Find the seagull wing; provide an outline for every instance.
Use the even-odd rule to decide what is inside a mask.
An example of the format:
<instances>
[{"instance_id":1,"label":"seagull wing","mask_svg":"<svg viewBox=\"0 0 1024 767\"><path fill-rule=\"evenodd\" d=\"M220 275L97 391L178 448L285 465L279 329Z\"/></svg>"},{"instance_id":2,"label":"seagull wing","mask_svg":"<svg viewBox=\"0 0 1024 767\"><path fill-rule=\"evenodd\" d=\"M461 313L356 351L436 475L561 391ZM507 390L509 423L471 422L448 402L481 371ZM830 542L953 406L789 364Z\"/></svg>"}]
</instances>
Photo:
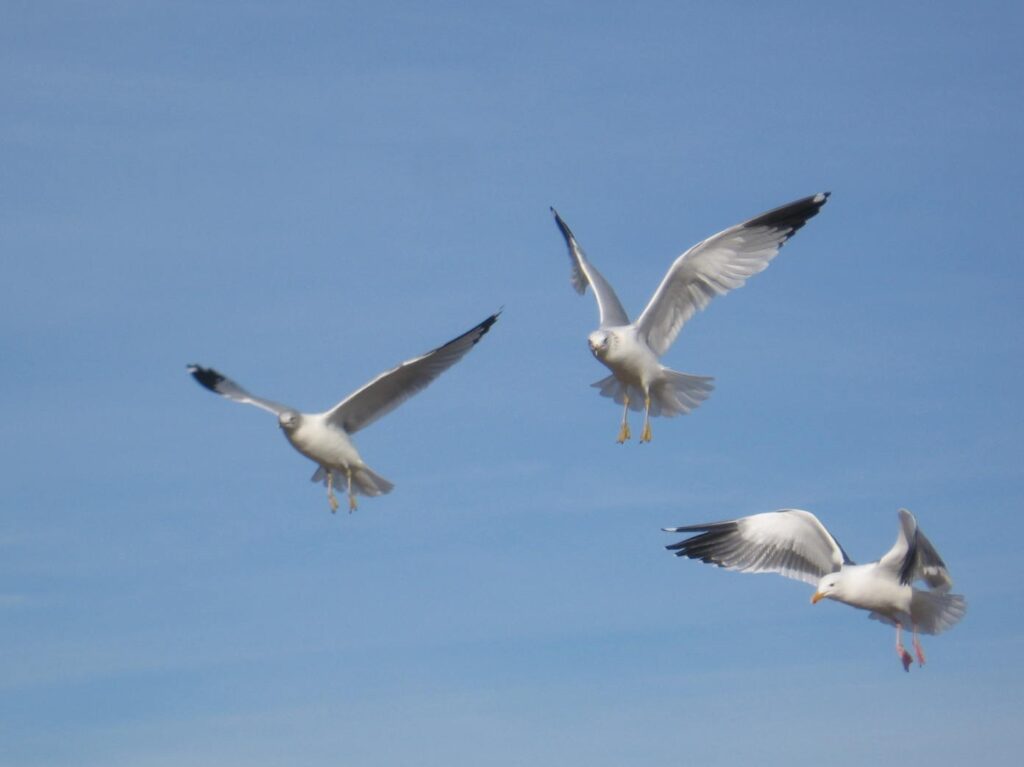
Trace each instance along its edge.
<instances>
[{"instance_id":1,"label":"seagull wing","mask_svg":"<svg viewBox=\"0 0 1024 767\"><path fill-rule=\"evenodd\" d=\"M465 333L428 353L402 363L393 369L378 376L338 404L326 414L328 422L351 434L365 427L391 411L407 399L425 388L443 372L462 358L487 332L500 315L499 311Z\"/></svg>"},{"instance_id":2,"label":"seagull wing","mask_svg":"<svg viewBox=\"0 0 1024 767\"><path fill-rule=\"evenodd\" d=\"M193 364L186 367L188 371L198 383L207 389L234 401L253 405L278 415L292 409L287 406L252 395L232 380L227 378L215 370Z\"/></svg>"},{"instance_id":3,"label":"seagull wing","mask_svg":"<svg viewBox=\"0 0 1024 767\"><path fill-rule=\"evenodd\" d=\"M705 308L712 298L742 286L749 277L765 269L785 242L821 209L831 194L826 192L807 197L763 214L725 230L693 246L674 262L636 324L641 334L655 354L662 355L671 346L684 324L699 310Z\"/></svg>"},{"instance_id":4,"label":"seagull wing","mask_svg":"<svg viewBox=\"0 0 1024 767\"><path fill-rule=\"evenodd\" d=\"M600 327L609 327L629 325L629 318L611 286L588 260L576 240L572 232L552 206L551 210L568 247L572 269L571 274L571 282L577 293L584 294L587 285L591 285L598 303L600 318Z\"/></svg>"},{"instance_id":5,"label":"seagull wing","mask_svg":"<svg viewBox=\"0 0 1024 767\"><path fill-rule=\"evenodd\" d=\"M913 515L905 509L899 509L900 526L895 544L879 561L879 567L888 570L898 576L901 583L909 585L918 580L922 580L930 587L939 592L946 592L954 585L945 563L934 547L919 528Z\"/></svg>"},{"instance_id":6,"label":"seagull wing","mask_svg":"<svg viewBox=\"0 0 1024 767\"><path fill-rule=\"evenodd\" d=\"M677 554L736 571L755 573L771 572L816 585L822 576L840 570L843 564L853 564L836 540L813 514L804 510L787 509L740 518L736 520L664 529L668 532L699 534L666 547Z\"/></svg>"}]
</instances>

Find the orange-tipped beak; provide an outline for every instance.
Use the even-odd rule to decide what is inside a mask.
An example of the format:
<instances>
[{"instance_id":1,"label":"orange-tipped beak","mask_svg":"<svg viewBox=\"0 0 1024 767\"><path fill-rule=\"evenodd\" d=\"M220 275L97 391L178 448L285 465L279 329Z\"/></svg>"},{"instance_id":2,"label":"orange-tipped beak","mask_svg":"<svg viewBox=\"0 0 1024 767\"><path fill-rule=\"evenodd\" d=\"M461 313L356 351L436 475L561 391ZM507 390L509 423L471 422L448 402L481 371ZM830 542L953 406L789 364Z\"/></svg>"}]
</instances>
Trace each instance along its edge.
<instances>
[{"instance_id":1,"label":"orange-tipped beak","mask_svg":"<svg viewBox=\"0 0 1024 767\"><path fill-rule=\"evenodd\" d=\"M815 592L811 598L810 603L815 604L825 597L826 595L820 592Z\"/></svg>"}]
</instances>

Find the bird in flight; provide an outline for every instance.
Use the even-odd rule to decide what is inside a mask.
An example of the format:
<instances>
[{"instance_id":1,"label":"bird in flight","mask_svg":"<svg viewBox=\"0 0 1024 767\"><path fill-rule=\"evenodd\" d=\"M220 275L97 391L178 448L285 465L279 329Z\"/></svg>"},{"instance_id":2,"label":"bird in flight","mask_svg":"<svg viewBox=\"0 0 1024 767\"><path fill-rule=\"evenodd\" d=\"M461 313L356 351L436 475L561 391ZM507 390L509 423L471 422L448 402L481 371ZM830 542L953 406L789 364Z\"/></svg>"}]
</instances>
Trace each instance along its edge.
<instances>
[{"instance_id":1,"label":"bird in flight","mask_svg":"<svg viewBox=\"0 0 1024 767\"><path fill-rule=\"evenodd\" d=\"M335 486L345 486L350 513L357 508L356 494L375 496L391 492L393 484L377 474L364 463L351 438L357 432L393 410L407 399L422 390L469 352L498 319L498 312L451 341L425 354L407 361L373 379L329 410L319 413L302 413L291 407L252 395L236 383L215 370L193 364L187 368L198 383L212 391L234 401L253 405L275 414L286 438L296 450L319 465L311 481L325 483L332 512L340 507L334 492Z\"/></svg>"},{"instance_id":2,"label":"bird in flight","mask_svg":"<svg viewBox=\"0 0 1024 767\"><path fill-rule=\"evenodd\" d=\"M695 559L731 570L754 573L775 573L816 586L811 603L827 598L870 612L868 617L896 627L896 650L906 672L914 660L902 643L902 629L910 625L913 635L912 645L919 665L926 663L918 632L935 635L954 626L967 612L964 596L948 593L952 584L946 565L908 510L899 510L899 529L895 545L877 561L857 566L832 535L811 512L787 509L720 522L663 529L673 533L699 533L667 547L679 556ZM927 588L914 586L920 580Z\"/></svg>"},{"instance_id":3,"label":"bird in flight","mask_svg":"<svg viewBox=\"0 0 1024 767\"><path fill-rule=\"evenodd\" d=\"M591 385L624 407L617 441L621 444L631 437L627 411L644 409L644 420L640 443L651 441L650 417L661 415L668 417L690 412L711 394L713 378L677 372L660 364L659 358L667 351L686 322L716 296L742 286L750 276L765 269L784 243L821 209L830 195L826 192L803 198L724 230L690 248L675 260L642 314L632 324L610 284L587 259L570 229L554 208L550 208L568 247L571 266L571 283L580 295L591 285L599 307L600 326L589 335L588 342L593 355L613 374Z\"/></svg>"}]
</instances>

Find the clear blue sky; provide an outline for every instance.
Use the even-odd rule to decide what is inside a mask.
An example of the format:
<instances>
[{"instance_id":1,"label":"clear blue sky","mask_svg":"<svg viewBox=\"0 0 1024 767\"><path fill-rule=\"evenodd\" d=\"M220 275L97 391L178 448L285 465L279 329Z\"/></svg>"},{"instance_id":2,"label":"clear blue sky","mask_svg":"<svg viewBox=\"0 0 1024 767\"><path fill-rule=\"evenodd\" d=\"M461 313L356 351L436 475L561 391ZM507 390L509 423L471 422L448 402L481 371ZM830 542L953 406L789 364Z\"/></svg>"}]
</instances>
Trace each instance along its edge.
<instances>
[{"instance_id":1,"label":"clear blue sky","mask_svg":"<svg viewBox=\"0 0 1024 767\"><path fill-rule=\"evenodd\" d=\"M902 763L912 765L1015 764L1024 745L1024 594L1021 590L1024 258L1014 232L1024 209L1024 11L1019 3L778 3L162 2L6 2L0 27L0 254L0 385L6 404L0 436L0 765L101 767L328 765L771 765ZM673 258L699 239L778 204L825 189L834 197L768 269L694 319L664 359L672 368L717 377L714 396L689 417L655 421L652 445L614 444L619 410L588 386L606 374L585 347L597 309L570 289L568 257L547 208L555 205L633 314L641 309ZM812 607L803 583L729 573L670 556L661 527L739 516L792 505L817 512L855 559L872 560L893 543L899 506L909 507L945 558L971 609L953 632L924 641L930 664L902 673L889 629L831 601ZM214 397L188 378L186 363L211 364L260 394L309 410L326 408L385 368L453 337L504 305L503 318L472 353L428 390L357 437L365 460L397 487L351 515L331 515L310 463L287 446L270 415Z\"/></svg>"}]
</instances>

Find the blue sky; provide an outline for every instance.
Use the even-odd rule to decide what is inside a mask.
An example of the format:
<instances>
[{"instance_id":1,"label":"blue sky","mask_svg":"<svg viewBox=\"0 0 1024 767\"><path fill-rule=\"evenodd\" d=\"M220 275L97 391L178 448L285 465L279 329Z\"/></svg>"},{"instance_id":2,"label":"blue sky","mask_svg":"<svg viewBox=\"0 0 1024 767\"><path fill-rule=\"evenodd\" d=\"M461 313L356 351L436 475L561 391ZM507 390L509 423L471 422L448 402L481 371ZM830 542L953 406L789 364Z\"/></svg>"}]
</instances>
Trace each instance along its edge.
<instances>
[{"instance_id":1,"label":"blue sky","mask_svg":"<svg viewBox=\"0 0 1024 767\"><path fill-rule=\"evenodd\" d=\"M1024 600L1020 586L1024 259L1008 231L1024 214L1022 10L1018 3L479 3L8 2L0 30L0 155L5 183L0 198L0 351L6 407L0 438L0 765L613 765L871 763L901 752L904 764L1014 763L1024 743ZM585 345L597 318L593 298L573 294L564 246L547 208L555 205L632 314L640 311L673 258L696 241L764 210L824 189L834 197L763 273L692 320L664 360L672 368L716 377L715 394L689 417L655 421L653 444L616 446L618 409L587 386L605 374ZM902 674L889 630L834 602L810 607L803 583L739 575L671 557L662 528L795 506L816 512L856 560L873 560L893 543L899 506L910 507L947 562L971 609L951 633L925 639L928 666ZM309 410L326 408L382 370L459 334L502 306L503 317L472 354L419 396L357 437L364 459L397 487L351 514L331 515L310 463L288 447L270 415L216 398L188 379L186 363L213 365L258 393Z\"/></svg>"}]
</instances>

